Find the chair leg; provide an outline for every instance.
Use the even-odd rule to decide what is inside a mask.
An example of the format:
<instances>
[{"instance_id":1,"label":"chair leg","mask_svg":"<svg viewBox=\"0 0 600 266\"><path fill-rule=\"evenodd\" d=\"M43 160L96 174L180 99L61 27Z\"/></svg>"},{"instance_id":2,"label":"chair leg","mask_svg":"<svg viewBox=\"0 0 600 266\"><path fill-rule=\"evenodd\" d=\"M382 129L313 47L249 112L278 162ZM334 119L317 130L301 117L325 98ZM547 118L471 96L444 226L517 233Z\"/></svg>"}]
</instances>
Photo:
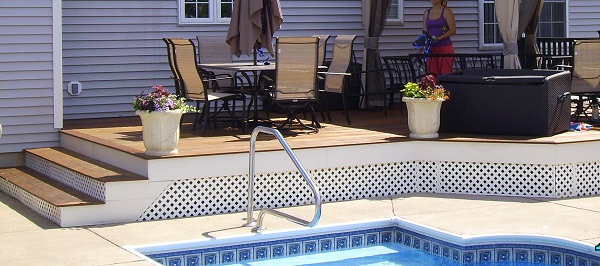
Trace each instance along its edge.
<instances>
[{"instance_id":1,"label":"chair leg","mask_svg":"<svg viewBox=\"0 0 600 266\"><path fill-rule=\"evenodd\" d=\"M331 113L330 115L329 107L329 103L327 95L329 93L324 91L322 92L323 104L324 102L323 107L324 108L326 113L327 113L327 120L330 124L332 122ZM325 117L323 111L321 111L321 116L323 121L325 121Z\"/></svg>"},{"instance_id":2,"label":"chair leg","mask_svg":"<svg viewBox=\"0 0 600 266\"><path fill-rule=\"evenodd\" d=\"M308 106L309 106L311 113L311 118L312 120L311 125L316 128L321 128L321 125L318 120L316 116L316 113L312 105L309 104Z\"/></svg>"},{"instance_id":3,"label":"chair leg","mask_svg":"<svg viewBox=\"0 0 600 266\"><path fill-rule=\"evenodd\" d=\"M201 135L204 135L206 128L206 127L210 120L210 102L206 102L203 106L203 120L202 126Z\"/></svg>"},{"instance_id":4,"label":"chair leg","mask_svg":"<svg viewBox=\"0 0 600 266\"><path fill-rule=\"evenodd\" d=\"M217 129L217 125L218 115L220 113L218 105L218 101L215 101L214 104L214 108L213 119L214 127L215 131ZM209 122L207 123L210 123L210 118L208 120Z\"/></svg>"},{"instance_id":5,"label":"chair leg","mask_svg":"<svg viewBox=\"0 0 600 266\"><path fill-rule=\"evenodd\" d=\"M192 129L194 132L199 121L203 120L203 115L204 117L205 113L202 108L202 111L200 108L199 102L196 102L196 113L193 125L193 129Z\"/></svg>"},{"instance_id":6,"label":"chair leg","mask_svg":"<svg viewBox=\"0 0 600 266\"><path fill-rule=\"evenodd\" d=\"M387 117L387 111L388 107L387 96L386 98L387 94L385 92L383 96L384 98L384 116Z\"/></svg>"},{"instance_id":7,"label":"chair leg","mask_svg":"<svg viewBox=\"0 0 600 266\"><path fill-rule=\"evenodd\" d=\"M243 104L242 113L242 131L244 135L247 132L249 116L248 117L248 112L246 109L246 100L245 96L242 95L242 106Z\"/></svg>"},{"instance_id":8,"label":"chair leg","mask_svg":"<svg viewBox=\"0 0 600 266\"><path fill-rule=\"evenodd\" d=\"M351 122L348 111L347 110L346 98L346 94L343 90L342 95L342 99L343 111L346 117L346 118L348 125L351 125Z\"/></svg>"}]
</instances>

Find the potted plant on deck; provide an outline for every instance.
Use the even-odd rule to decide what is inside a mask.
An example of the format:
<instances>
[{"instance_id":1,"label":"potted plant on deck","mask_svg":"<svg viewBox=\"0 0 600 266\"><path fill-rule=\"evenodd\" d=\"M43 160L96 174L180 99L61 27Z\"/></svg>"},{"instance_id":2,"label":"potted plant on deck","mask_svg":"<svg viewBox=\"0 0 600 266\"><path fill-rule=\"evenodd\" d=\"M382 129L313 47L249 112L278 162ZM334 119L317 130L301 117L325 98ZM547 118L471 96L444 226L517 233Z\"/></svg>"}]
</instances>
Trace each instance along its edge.
<instances>
[{"instance_id":1,"label":"potted plant on deck","mask_svg":"<svg viewBox=\"0 0 600 266\"><path fill-rule=\"evenodd\" d=\"M409 137L414 138L435 138L439 136L438 133L440 122L440 112L442 103L449 99L449 93L442 85L436 84L436 79L434 75L424 75L419 83L408 82L402 90L403 96L402 101L406 103L408 112L408 124L410 132Z\"/></svg>"},{"instance_id":2,"label":"potted plant on deck","mask_svg":"<svg viewBox=\"0 0 600 266\"><path fill-rule=\"evenodd\" d=\"M173 155L179 153L176 147L179 140L180 128L180 123L183 113L196 110L196 109L186 104L186 99L169 93L167 89L160 85L153 87L154 91L147 94L142 93L135 97L133 104L134 109L137 115L141 117L143 132L143 137L144 145L146 149L145 154L152 156L158 156Z\"/></svg>"}]
</instances>

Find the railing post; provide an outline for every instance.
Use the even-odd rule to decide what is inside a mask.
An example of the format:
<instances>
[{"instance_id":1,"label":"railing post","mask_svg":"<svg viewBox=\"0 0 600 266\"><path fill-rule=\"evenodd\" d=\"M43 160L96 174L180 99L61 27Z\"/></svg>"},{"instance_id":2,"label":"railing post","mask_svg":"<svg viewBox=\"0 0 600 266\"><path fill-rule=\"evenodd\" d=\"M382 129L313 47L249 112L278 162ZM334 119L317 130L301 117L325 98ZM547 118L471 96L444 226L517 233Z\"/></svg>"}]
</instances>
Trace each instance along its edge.
<instances>
[{"instance_id":1,"label":"railing post","mask_svg":"<svg viewBox=\"0 0 600 266\"><path fill-rule=\"evenodd\" d=\"M255 157L255 148L257 135L260 133L267 133L275 136L283 147L286 152L308 184L314 194L315 200L315 212L312 221L307 221L274 210L270 210L270 213L284 218L299 224L311 227L316 225L320 219L321 211L322 199L318 189L310 176L306 171L280 133L276 129L259 126L253 130L251 136L249 158L249 170L248 193L248 197L247 222L245 226L255 226L253 215L254 195ZM262 229L262 219L265 213L263 208L259 214L258 226L254 229L256 230Z\"/></svg>"}]
</instances>

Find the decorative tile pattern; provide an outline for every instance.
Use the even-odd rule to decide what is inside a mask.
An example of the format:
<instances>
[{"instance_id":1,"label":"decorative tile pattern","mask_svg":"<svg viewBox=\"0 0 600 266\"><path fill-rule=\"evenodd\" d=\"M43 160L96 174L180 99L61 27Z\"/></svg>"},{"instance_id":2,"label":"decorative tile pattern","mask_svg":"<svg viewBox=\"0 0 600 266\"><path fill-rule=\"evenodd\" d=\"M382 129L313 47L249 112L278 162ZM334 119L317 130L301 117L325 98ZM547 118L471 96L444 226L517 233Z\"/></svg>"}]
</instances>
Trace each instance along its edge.
<instances>
[{"instance_id":1,"label":"decorative tile pattern","mask_svg":"<svg viewBox=\"0 0 600 266\"><path fill-rule=\"evenodd\" d=\"M394 242L408 248L415 248L431 254L464 264L494 262L522 262L545 263L552 265L595 266L600 266L600 255L585 254L557 247L516 243L503 243L484 245L461 246L395 226L360 230L306 237L275 240L255 243L225 246L174 252L169 252L146 255L159 263L165 265L215 265L223 263L241 263L273 257L294 256L313 253L327 252L368 246L378 241L368 239L395 239ZM420 245L414 245L417 241Z\"/></svg>"}]
</instances>

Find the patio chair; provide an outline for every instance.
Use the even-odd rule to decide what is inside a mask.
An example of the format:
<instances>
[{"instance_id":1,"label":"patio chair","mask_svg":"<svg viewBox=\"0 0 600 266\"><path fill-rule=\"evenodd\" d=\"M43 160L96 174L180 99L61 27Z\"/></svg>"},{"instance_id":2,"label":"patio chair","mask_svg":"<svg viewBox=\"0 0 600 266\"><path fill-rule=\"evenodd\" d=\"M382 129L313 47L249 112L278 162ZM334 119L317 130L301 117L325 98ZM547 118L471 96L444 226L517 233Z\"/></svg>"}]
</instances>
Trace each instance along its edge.
<instances>
[{"instance_id":1,"label":"patio chair","mask_svg":"<svg viewBox=\"0 0 600 266\"><path fill-rule=\"evenodd\" d=\"M324 77L324 85L322 90L323 96L322 100L329 122L332 122L329 110L328 94L335 93L342 95L342 108L349 126L351 122L348 111L348 102L350 97L357 97L360 99L357 106L361 106L366 97L377 95L383 95L384 109L384 115L387 116L387 95L392 94L392 92L384 88L380 91L374 90L369 91L363 87L359 77L363 74L373 73L378 77L381 82L385 84L385 73L383 69L378 70L364 71L350 69L357 64L353 50L353 45L356 35L337 35L334 40L333 56L329 68L326 72L318 72ZM352 88L349 84L357 84L358 89ZM352 82L353 79L359 82Z\"/></svg>"},{"instance_id":2,"label":"patio chair","mask_svg":"<svg viewBox=\"0 0 600 266\"><path fill-rule=\"evenodd\" d=\"M197 42L198 63L201 64L226 63L233 63L232 53L230 52L229 45L225 43L226 36L196 36ZM238 91L243 87L246 87L252 83L247 72L224 71L217 73L213 71L210 71L200 68L205 77L217 79L215 81L208 84L213 91L221 91L225 92ZM220 79L217 77L222 77L223 75L238 76L244 81L244 84L236 84L240 79Z\"/></svg>"},{"instance_id":3,"label":"patio chair","mask_svg":"<svg viewBox=\"0 0 600 266\"><path fill-rule=\"evenodd\" d=\"M319 39L319 49L318 53L319 57L318 60L318 64L322 66L325 65L327 43L330 37L330 35L312 35L312 37L318 37Z\"/></svg>"},{"instance_id":4,"label":"patio chair","mask_svg":"<svg viewBox=\"0 0 600 266\"><path fill-rule=\"evenodd\" d=\"M315 37L278 37L276 43L278 53L276 60L275 77L271 89L274 103L285 110L287 114L286 120L277 128L283 128L287 126L291 129L295 121L299 123L303 128L308 129L314 132L318 132L320 125L316 118L315 112L312 104L317 102L317 84L318 50L319 38ZM297 117L297 111L310 110L312 122L309 126Z\"/></svg>"},{"instance_id":5,"label":"patio chair","mask_svg":"<svg viewBox=\"0 0 600 266\"><path fill-rule=\"evenodd\" d=\"M237 119L241 119L243 132L246 132L247 122L245 96L241 93L229 93L215 92L208 90L207 83L216 80L204 78L196 63L196 48L191 39L173 38L166 38L166 42L170 43L172 56L172 67L175 71L174 74L179 80L180 92L180 96L184 97L189 101L195 102L197 108L202 113L196 113L196 118L194 122L193 129L194 131L199 121L202 122L202 135L205 131L206 125L213 121L216 130L219 114L226 110L234 127ZM242 117L236 117L235 112L235 105L236 101L242 101ZM231 79L236 77L226 76L221 79ZM211 115L211 103L214 107ZM228 105L231 101L231 107Z\"/></svg>"},{"instance_id":6,"label":"patio chair","mask_svg":"<svg viewBox=\"0 0 600 266\"><path fill-rule=\"evenodd\" d=\"M172 76L174 83L174 84L176 91L176 95L180 96L182 95L181 86L181 80L175 66L175 61L173 51L173 46L171 42L170 42L168 38L163 38L164 43L165 42L167 49L167 51L169 66L173 76Z\"/></svg>"},{"instance_id":7,"label":"patio chair","mask_svg":"<svg viewBox=\"0 0 600 266\"><path fill-rule=\"evenodd\" d=\"M574 54L572 72L571 95L573 100L576 104L576 109L573 115L574 120L578 120L579 117L583 116L595 123L600 123L600 116L598 112L598 99L600 95L600 40L576 40L574 48Z\"/></svg>"},{"instance_id":8,"label":"patio chair","mask_svg":"<svg viewBox=\"0 0 600 266\"><path fill-rule=\"evenodd\" d=\"M416 78L414 77L414 73L412 69L412 62L410 56L388 56L382 57L386 69L388 73L388 85L387 89L391 91L395 91L399 93L403 89L405 84L409 82L415 82ZM401 104L405 104L402 101Z\"/></svg>"}]
</instances>

